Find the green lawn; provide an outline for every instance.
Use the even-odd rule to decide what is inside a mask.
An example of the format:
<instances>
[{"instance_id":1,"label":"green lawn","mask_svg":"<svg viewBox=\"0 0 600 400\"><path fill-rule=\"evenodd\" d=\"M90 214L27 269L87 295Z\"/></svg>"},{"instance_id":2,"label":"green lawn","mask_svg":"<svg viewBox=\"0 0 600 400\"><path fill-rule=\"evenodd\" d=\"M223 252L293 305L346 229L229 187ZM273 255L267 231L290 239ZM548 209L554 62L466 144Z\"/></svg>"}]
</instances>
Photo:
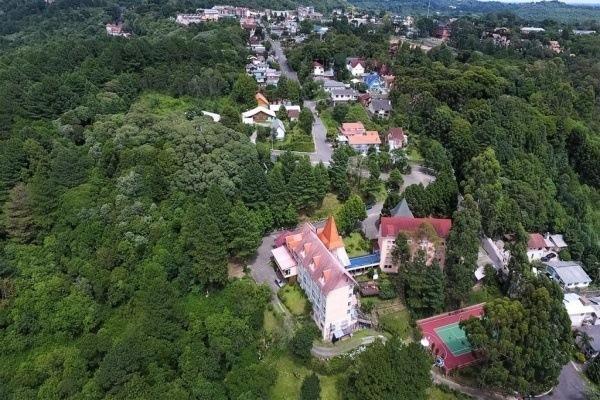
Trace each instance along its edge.
<instances>
[{"instance_id":1,"label":"green lawn","mask_svg":"<svg viewBox=\"0 0 600 400\"><path fill-rule=\"evenodd\" d=\"M369 336L376 336L374 337L384 336L388 337L389 336L381 332L371 329L360 329L353 333L352 337L333 343L329 341L325 342L317 338L314 342L315 346L335 348L340 350L341 353L348 352L356 348L361 345L363 339Z\"/></svg>"},{"instance_id":2,"label":"green lawn","mask_svg":"<svg viewBox=\"0 0 600 400\"><path fill-rule=\"evenodd\" d=\"M272 387L271 396L271 400L279 400L298 399L300 390L303 379L311 372L306 366L299 364L288 356L282 356L273 360L275 368L278 372L278 376L274 386ZM337 376L320 376L321 390L321 400L337 400L341 398L337 390L336 385Z\"/></svg>"},{"instance_id":3,"label":"green lawn","mask_svg":"<svg viewBox=\"0 0 600 400\"><path fill-rule=\"evenodd\" d=\"M393 335L399 336L400 338L405 339L409 338L412 334L412 329L410 325L410 318L409 314L407 310L393 312L383 315L379 318L380 325L383 330Z\"/></svg>"},{"instance_id":4,"label":"green lawn","mask_svg":"<svg viewBox=\"0 0 600 400\"><path fill-rule=\"evenodd\" d=\"M307 299L299 285L290 285L288 284L281 289L278 293L278 295L286 307L293 315L297 316L301 316L305 314Z\"/></svg>"},{"instance_id":5,"label":"green lawn","mask_svg":"<svg viewBox=\"0 0 600 400\"><path fill-rule=\"evenodd\" d=\"M275 332L280 328L280 324L278 319L274 312L275 311L265 310L264 314L263 325L264 328L266 332L270 333L274 333Z\"/></svg>"},{"instance_id":6,"label":"green lawn","mask_svg":"<svg viewBox=\"0 0 600 400\"><path fill-rule=\"evenodd\" d=\"M285 139L281 141L274 141L273 145L275 149L302 152L314 152L315 150L314 143L312 137L312 135L308 135L300 130L301 129L295 127L293 130L288 130L286 134Z\"/></svg>"},{"instance_id":7,"label":"green lawn","mask_svg":"<svg viewBox=\"0 0 600 400\"><path fill-rule=\"evenodd\" d=\"M475 291L471 291L467 300L468 305L472 305L491 301L501 296L499 289L495 287L484 287L480 289Z\"/></svg>"},{"instance_id":8,"label":"green lawn","mask_svg":"<svg viewBox=\"0 0 600 400\"><path fill-rule=\"evenodd\" d=\"M321 112L320 117L323 123L327 129L327 136L330 140L334 139L338 136L338 132L339 124L333 118L330 110L325 110Z\"/></svg>"},{"instance_id":9,"label":"green lawn","mask_svg":"<svg viewBox=\"0 0 600 400\"><path fill-rule=\"evenodd\" d=\"M349 236L343 239L345 247L349 257L355 257L365 255L370 253L371 247L369 241L363 238L359 232L354 232Z\"/></svg>"},{"instance_id":10,"label":"green lawn","mask_svg":"<svg viewBox=\"0 0 600 400\"><path fill-rule=\"evenodd\" d=\"M151 113L161 115L165 115L173 113L182 113L194 107L197 103L193 99L184 97L176 98L162 94L149 92L144 94L137 102L133 104L131 108L141 112Z\"/></svg>"},{"instance_id":11,"label":"green lawn","mask_svg":"<svg viewBox=\"0 0 600 400\"><path fill-rule=\"evenodd\" d=\"M316 221L325 219L332 215L335 215L341 206L342 205L335 195L336 194L328 193L325 197L322 203L321 207L314 211L310 218L311 220Z\"/></svg>"}]
</instances>

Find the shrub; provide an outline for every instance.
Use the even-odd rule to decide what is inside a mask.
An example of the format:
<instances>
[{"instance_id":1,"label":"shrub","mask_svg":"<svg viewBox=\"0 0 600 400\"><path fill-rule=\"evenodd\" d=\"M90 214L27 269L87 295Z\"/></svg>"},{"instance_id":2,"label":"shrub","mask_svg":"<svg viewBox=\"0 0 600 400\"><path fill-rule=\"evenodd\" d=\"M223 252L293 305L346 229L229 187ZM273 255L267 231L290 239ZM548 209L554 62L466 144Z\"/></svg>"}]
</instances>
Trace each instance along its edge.
<instances>
[{"instance_id":1,"label":"shrub","mask_svg":"<svg viewBox=\"0 0 600 400\"><path fill-rule=\"evenodd\" d=\"M600 383L600 359L599 357L595 357L589 364L586 370L586 374L591 381L597 384Z\"/></svg>"},{"instance_id":2,"label":"shrub","mask_svg":"<svg viewBox=\"0 0 600 400\"><path fill-rule=\"evenodd\" d=\"M318 330L315 325L311 323L312 324L305 324L298 329L295 333L293 337L290 342L290 350L292 354L300 359L305 361L310 359L311 355L311 351L313 342L318 336Z\"/></svg>"},{"instance_id":3,"label":"shrub","mask_svg":"<svg viewBox=\"0 0 600 400\"><path fill-rule=\"evenodd\" d=\"M375 303L374 299L373 299L366 298L361 300L361 310L365 313L370 313L373 309L375 305Z\"/></svg>"}]
</instances>

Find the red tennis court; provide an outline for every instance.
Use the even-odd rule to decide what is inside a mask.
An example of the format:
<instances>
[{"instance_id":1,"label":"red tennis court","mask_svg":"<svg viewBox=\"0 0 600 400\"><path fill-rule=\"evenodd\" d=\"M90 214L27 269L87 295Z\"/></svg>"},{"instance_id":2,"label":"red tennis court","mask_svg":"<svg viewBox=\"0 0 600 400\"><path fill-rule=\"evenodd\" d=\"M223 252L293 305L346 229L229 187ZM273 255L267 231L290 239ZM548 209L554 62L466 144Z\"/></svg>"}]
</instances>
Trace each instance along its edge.
<instances>
[{"instance_id":1,"label":"red tennis court","mask_svg":"<svg viewBox=\"0 0 600 400\"><path fill-rule=\"evenodd\" d=\"M427 340L427 345L436 358L436 363L447 373L455 369L464 367L472 364L478 361L478 357L476 353L471 351L471 347L467 340L463 330L459 327L459 323L472 317L481 318L485 312L483 303L416 321L422 332L423 338Z\"/></svg>"}]
</instances>

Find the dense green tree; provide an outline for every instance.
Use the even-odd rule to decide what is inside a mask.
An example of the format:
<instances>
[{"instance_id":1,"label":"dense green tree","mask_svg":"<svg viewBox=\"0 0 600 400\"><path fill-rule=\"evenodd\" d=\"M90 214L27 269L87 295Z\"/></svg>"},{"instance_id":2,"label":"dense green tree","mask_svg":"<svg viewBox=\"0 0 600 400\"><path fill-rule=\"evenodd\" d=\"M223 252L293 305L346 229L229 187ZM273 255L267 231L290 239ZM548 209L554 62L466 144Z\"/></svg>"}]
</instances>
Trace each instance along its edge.
<instances>
[{"instance_id":1,"label":"dense green tree","mask_svg":"<svg viewBox=\"0 0 600 400\"><path fill-rule=\"evenodd\" d=\"M291 198L298 210L310 210L315 208L322 199L321 195L322 193L320 183L316 180L314 171L307 156L302 158L298 162L295 167L288 183Z\"/></svg>"},{"instance_id":2,"label":"dense green tree","mask_svg":"<svg viewBox=\"0 0 600 400\"><path fill-rule=\"evenodd\" d=\"M228 217L230 233L230 239L227 246L233 255L242 259L247 259L253 255L261 241L262 237L262 231L261 226L256 214L251 211L242 203L238 201L233 206Z\"/></svg>"},{"instance_id":3,"label":"dense green tree","mask_svg":"<svg viewBox=\"0 0 600 400\"><path fill-rule=\"evenodd\" d=\"M431 362L423 347L415 343L405 344L398 338L392 338L384 344L378 341L371 345L357 357L356 361L349 372L346 382L344 398L349 399L364 400L409 398L419 400L427 399L427 390L431 385L430 368Z\"/></svg>"},{"instance_id":4,"label":"dense green tree","mask_svg":"<svg viewBox=\"0 0 600 400\"><path fill-rule=\"evenodd\" d=\"M306 376L303 381L300 390L300 400L319 400L321 397L321 388L319 378L315 373Z\"/></svg>"},{"instance_id":5,"label":"dense green tree","mask_svg":"<svg viewBox=\"0 0 600 400\"><path fill-rule=\"evenodd\" d=\"M10 190L8 199L5 204L4 209L5 218L4 227L9 237L20 243L25 243L29 242L35 237L36 227L33 218L33 209L32 211L30 196L27 189L24 184L19 183Z\"/></svg>"},{"instance_id":6,"label":"dense green tree","mask_svg":"<svg viewBox=\"0 0 600 400\"><path fill-rule=\"evenodd\" d=\"M255 209L266 204L269 197L269 191L265 168L257 162L247 165L242 177L240 185L240 195L245 204L250 208Z\"/></svg>"},{"instance_id":7,"label":"dense green tree","mask_svg":"<svg viewBox=\"0 0 600 400\"><path fill-rule=\"evenodd\" d=\"M542 276L530 280L522 285L521 293L516 299L501 298L485 304L486 317L482 319L471 319L463 323L470 342L483 355L483 365L479 379L481 383L507 393L515 391L525 394L541 393L555 385L563 365L568 362L573 345L570 330L570 320L562 304L563 295L559 285Z\"/></svg>"},{"instance_id":8,"label":"dense green tree","mask_svg":"<svg viewBox=\"0 0 600 400\"><path fill-rule=\"evenodd\" d=\"M365 205L361 198L357 195L352 195L342 206L336 215L337 226L341 233L347 235L351 233L356 227L358 223L367 217Z\"/></svg>"},{"instance_id":9,"label":"dense green tree","mask_svg":"<svg viewBox=\"0 0 600 400\"><path fill-rule=\"evenodd\" d=\"M461 205L462 208L454 213L453 218L453 224L447 242L446 263L444 271L446 276L446 294L447 304L455 306L461 306L468 296L473 284L473 276L478 256L479 243L479 239L481 228L481 217L479 213L477 205L471 195L467 194Z\"/></svg>"},{"instance_id":10,"label":"dense green tree","mask_svg":"<svg viewBox=\"0 0 600 400\"><path fill-rule=\"evenodd\" d=\"M299 116L298 123L299 126L305 134L310 135L311 135L313 122L314 122L314 117L312 113L308 108L304 107L301 111Z\"/></svg>"},{"instance_id":11,"label":"dense green tree","mask_svg":"<svg viewBox=\"0 0 600 400\"><path fill-rule=\"evenodd\" d=\"M232 88L230 95L233 100L245 107L252 107L255 103L255 95L258 89L256 82L253 78L246 74L239 74Z\"/></svg>"},{"instance_id":12,"label":"dense green tree","mask_svg":"<svg viewBox=\"0 0 600 400\"><path fill-rule=\"evenodd\" d=\"M313 342L318 336L319 332L315 325L311 323L306 323L296 330L289 344L289 348L293 355L297 357L301 360L306 361L310 359Z\"/></svg>"}]
</instances>

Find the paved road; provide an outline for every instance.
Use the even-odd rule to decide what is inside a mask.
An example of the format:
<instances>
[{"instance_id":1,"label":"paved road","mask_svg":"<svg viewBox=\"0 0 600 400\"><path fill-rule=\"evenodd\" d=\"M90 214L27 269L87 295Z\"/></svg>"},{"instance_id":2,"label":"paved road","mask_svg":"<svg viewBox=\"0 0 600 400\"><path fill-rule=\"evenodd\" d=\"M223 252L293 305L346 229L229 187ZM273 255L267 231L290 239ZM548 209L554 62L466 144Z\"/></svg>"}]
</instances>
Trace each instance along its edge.
<instances>
[{"instance_id":1,"label":"paved road","mask_svg":"<svg viewBox=\"0 0 600 400\"><path fill-rule=\"evenodd\" d=\"M290 67L288 63L280 42L278 41L271 41L272 45L272 49L274 50L276 60L280 66L281 71L284 76L295 81L298 81L298 77L296 72Z\"/></svg>"},{"instance_id":2,"label":"paved road","mask_svg":"<svg viewBox=\"0 0 600 400\"><path fill-rule=\"evenodd\" d=\"M312 355L318 358L324 359L328 359L343 354L348 353L353 350L361 346L365 346L371 344L377 339L381 339L384 343L387 339L385 336L381 335L376 336L372 335L361 339L361 341L356 343L355 345L349 348L341 347L343 346L338 347L320 346L313 345L311 352ZM338 342L343 345L345 342Z\"/></svg>"},{"instance_id":3,"label":"paved road","mask_svg":"<svg viewBox=\"0 0 600 400\"><path fill-rule=\"evenodd\" d=\"M563 368L559 377L559 384L554 389L551 394L542 397L543 400L585 400L586 383L579 370L580 367L571 361L566 365Z\"/></svg>"}]
</instances>

